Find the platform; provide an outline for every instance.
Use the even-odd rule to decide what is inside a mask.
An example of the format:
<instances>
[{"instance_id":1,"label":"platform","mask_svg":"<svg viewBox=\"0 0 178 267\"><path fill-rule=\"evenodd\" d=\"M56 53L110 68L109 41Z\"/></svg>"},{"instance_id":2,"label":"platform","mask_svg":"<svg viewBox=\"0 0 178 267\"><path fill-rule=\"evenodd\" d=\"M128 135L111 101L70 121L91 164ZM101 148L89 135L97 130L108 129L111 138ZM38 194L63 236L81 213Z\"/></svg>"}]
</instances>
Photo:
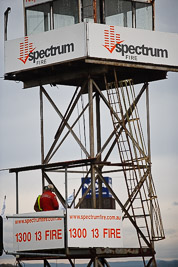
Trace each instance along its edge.
<instances>
[{"instance_id":1,"label":"platform","mask_svg":"<svg viewBox=\"0 0 178 267\"><path fill-rule=\"evenodd\" d=\"M99 60L91 59L84 59L82 60L78 60L63 64L59 64L54 66L50 66L38 69L22 71L15 74L9 74L5 76L5 79L11 80L22 81L24 84L24 88L28 88L47 84L58 85L81 86L84 80L86 80L89 76L95 80L100 88L105 88L104 79L104 75L107 75L107 81L114 81L113 74L113 67L115 68L120 81L123 80L132 78L135 84L154 81L159 80L166 79L167 73L167 67L162 67L161 70L157 67L153 68L153 66L148 65L144 66L143 64L137 65L130 63L124 63L120 62ZM30 78L33 77L33 79Z\"/></svg>"},{"instance_id":2,"label":"platform","mask_svg":"<svg viewBox=\"0 0 178 267\"><path fill-rule=\"evenodd\" d=\"M19 261L33 260L56 259L90 259L92 254L93 259L94 258L96 257L101 258L109 258L140 257L149 257L156 253L152 249L148 248L117 248L113 249L109 248L92 248L82 249L78 248L72 249L68 248L67 251L65 249L61 250L52 250L33 252L23 252L13 253Z\"/></svg>"},{"instance_id":3,"label":"platform","mask_svg":"<svg viewBox=\"0 0 178 267\"><path fill-rule=\"evenodd\" d=\"M18 39L5 42L5 79L8 80L22 81L24 84L24 88L26 88L48 84L57 84L75 86L81 86L84 80L92 76L102 89L104 82L103 75L107 75L107 80L113 81L113 68L115 67L119 80L129 79L133 79L135 84L163 79L165 79L167 71L178 71L178 56L175 50L178 44L178 34L172 34L114 26L92 23L80 23L74 25Z\"/></svg>"}]
</instances>

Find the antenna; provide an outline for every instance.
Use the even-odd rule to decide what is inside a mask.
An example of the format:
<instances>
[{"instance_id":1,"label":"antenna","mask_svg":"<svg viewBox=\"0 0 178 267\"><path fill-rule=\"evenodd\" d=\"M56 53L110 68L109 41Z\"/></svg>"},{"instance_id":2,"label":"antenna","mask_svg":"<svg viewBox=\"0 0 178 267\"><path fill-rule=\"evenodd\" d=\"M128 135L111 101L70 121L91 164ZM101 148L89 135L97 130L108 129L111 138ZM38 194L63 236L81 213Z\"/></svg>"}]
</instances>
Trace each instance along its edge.
<instances>
[{"instance_id":1,"label":"antenna","mask_svg":"<svg viewBox=\"0 0 178 267\"><path fill-rule=\"evenodd\" d=\"M11 9L9 6L4 13L4 41L7 41L7 32L8 20L8 16L11 11Z\"/></svg>"}]
</instances>

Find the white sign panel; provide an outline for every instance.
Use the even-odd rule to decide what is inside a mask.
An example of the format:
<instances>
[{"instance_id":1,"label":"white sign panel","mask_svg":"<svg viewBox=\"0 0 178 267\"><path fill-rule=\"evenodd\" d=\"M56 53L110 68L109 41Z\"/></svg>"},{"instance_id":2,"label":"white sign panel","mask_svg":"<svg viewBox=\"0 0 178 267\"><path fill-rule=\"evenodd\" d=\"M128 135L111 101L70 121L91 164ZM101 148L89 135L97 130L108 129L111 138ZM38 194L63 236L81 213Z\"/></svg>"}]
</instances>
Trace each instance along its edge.
<instances>
[{"instance_id":1,"label":"white sign panel","mask_svg":"<svg viewBox=\"0 0 178 267\"><path fill-rule=\"evenodd\" d=\"M159 66L178 67L178 34L165 33L146 30L135 29L123 27L106 25L93 23L80 23L77 24L38 34L27 36L23 38L13 40L5 41L5 73L8 73L39 68L64 62L84 58L90 58L105 59L123 62L141 63L155 65Z\"/></svg>"},{"instance_id":2,"label":"white sign panel","mask_svg":"<svg viewBox=\"0 0 178 267\"><path fill-rule=\"evenodd\" d=\"M38 250L45 249L64 248L64 218L54 217L50 217L46 218L42 216L63 216L63 210L56 211L40 212L28 214L19 214L19 216L28 216L29 218L14 218L13 223L13 245L14 251L19 251ZM33 218L35 216L40 216L40 218ZM31 219L30 216L34 216Z\"/></svg>"},{"instance_id":3,"label":"white sign panel","mask_svg":"<svg viewBox=\"0 0 178 267\"><path fill-rule=\"evenodd\" d=\"M173 34L160 32L156 32L147 30L133 29L124 27L104 25L102 24L89 24L88 34L89 44L88 51L89 57L114 60L124 61L138 63L148 63L152 64L161 65L178 66L178 34Z\"/></svg>"},{"instance_id":4,"label":"white sign panel","mask_svg":"<svg viewBox=\"0 0 178 267\"><path fill-rule=\"evenodd\" d=\"M83 23L61 28L38 34L27 36L23 38L7 41L5 43L5 73L9 73L15 71L25 70L35 68L48 66L48 65L81 58L86 56L85 31L86 24Z\"/></svg>"},{"instance_id":5,"label":"white sign panel","mask_svg":"<svg viewBox=\"0 0 178 267\"><path fill-rule=\"evenodd\" d=\"M123 247L122 217L120 210L88 209L67 209L67 220L68 242L68 247L84 247L82 248L91 247L105 247L116 248Z\"/></svg>"}]
</instances>

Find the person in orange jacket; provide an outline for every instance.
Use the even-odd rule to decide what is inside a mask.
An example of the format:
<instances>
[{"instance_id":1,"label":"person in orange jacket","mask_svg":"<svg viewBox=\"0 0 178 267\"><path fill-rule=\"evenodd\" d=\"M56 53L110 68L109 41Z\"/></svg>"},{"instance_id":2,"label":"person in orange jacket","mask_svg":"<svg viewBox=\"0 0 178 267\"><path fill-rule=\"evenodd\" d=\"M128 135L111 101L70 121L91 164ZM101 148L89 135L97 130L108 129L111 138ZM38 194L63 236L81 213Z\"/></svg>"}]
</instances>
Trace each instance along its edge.
<instances>
[{"instance_id":1,"label":"person in orange jacket","mask_svg":"<svg viewBox=\"0 0 178 267\"><path fill-rule=\"evenodd\" d=\"M52 184L48 184L50 185L44 187L44 190L42 195L38 197L35 204L34 208L35 210L36 211L43 211L58 210L59 206L56 196L52 191L54 191L54 186ZM35 208L35 207L39 207L37 208Z\"/></svg>"}]
</instances>

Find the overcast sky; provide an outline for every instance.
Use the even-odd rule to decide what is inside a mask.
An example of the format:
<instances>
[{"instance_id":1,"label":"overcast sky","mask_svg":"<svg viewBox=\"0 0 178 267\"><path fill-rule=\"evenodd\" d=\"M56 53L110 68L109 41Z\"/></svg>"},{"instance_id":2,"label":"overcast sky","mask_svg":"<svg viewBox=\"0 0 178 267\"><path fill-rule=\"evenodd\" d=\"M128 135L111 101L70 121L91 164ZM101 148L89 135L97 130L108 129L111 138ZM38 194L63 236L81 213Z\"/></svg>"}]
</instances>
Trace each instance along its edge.
<instances>
[{"instance_id":1,"label":"overcast sky","mask_svg":"<svg viewBox=\"0 0 178 267\"><path fill-rule=\"evenodd\" d=\"M154 82L150 83L150 108L151 130L152 173L155 183L163 220L166 235L166 239L156 244L158 259L178 259L178 176L178 121L177 117L178 95L178 73L168 73L166 80ZM4 64L3 43L3 24L4 12L9 5L12 9L9 15L8 34L8 39L14 39L23 36L23 18L21 1L17 0L0 0L0 70L0 169L29 165L40 164L40 136L39 113L39 89L35 88L24 90L22 89L23 85L12 81L3 81ZM178 17L177 13L178 7L178 0L156 0L156 31L178 33ZM33 211L33 203L40 190L41 186L39 177L40 173L33 172L30 178L26 173L20 181L20 201L22 200L20 207L20 212L29 212ZM15 175L7 173L9 171L0 171L0 210L5 195L7 196L6 207L6 214L11 214L15 213ZM11 238L9 231L10 227L7 222L5 233L6 249L12 248L9 243ZM59 93L64 96L64 89L58 87L52 92L54 96ZM64 182L62 181L57 185L64 188ZM52 118L53 114L49 112L48 119ZM0 263L4 261L4 258L0 258ZM69 94L68 90L65 94Z\"/></svg>"}]
</instances>

